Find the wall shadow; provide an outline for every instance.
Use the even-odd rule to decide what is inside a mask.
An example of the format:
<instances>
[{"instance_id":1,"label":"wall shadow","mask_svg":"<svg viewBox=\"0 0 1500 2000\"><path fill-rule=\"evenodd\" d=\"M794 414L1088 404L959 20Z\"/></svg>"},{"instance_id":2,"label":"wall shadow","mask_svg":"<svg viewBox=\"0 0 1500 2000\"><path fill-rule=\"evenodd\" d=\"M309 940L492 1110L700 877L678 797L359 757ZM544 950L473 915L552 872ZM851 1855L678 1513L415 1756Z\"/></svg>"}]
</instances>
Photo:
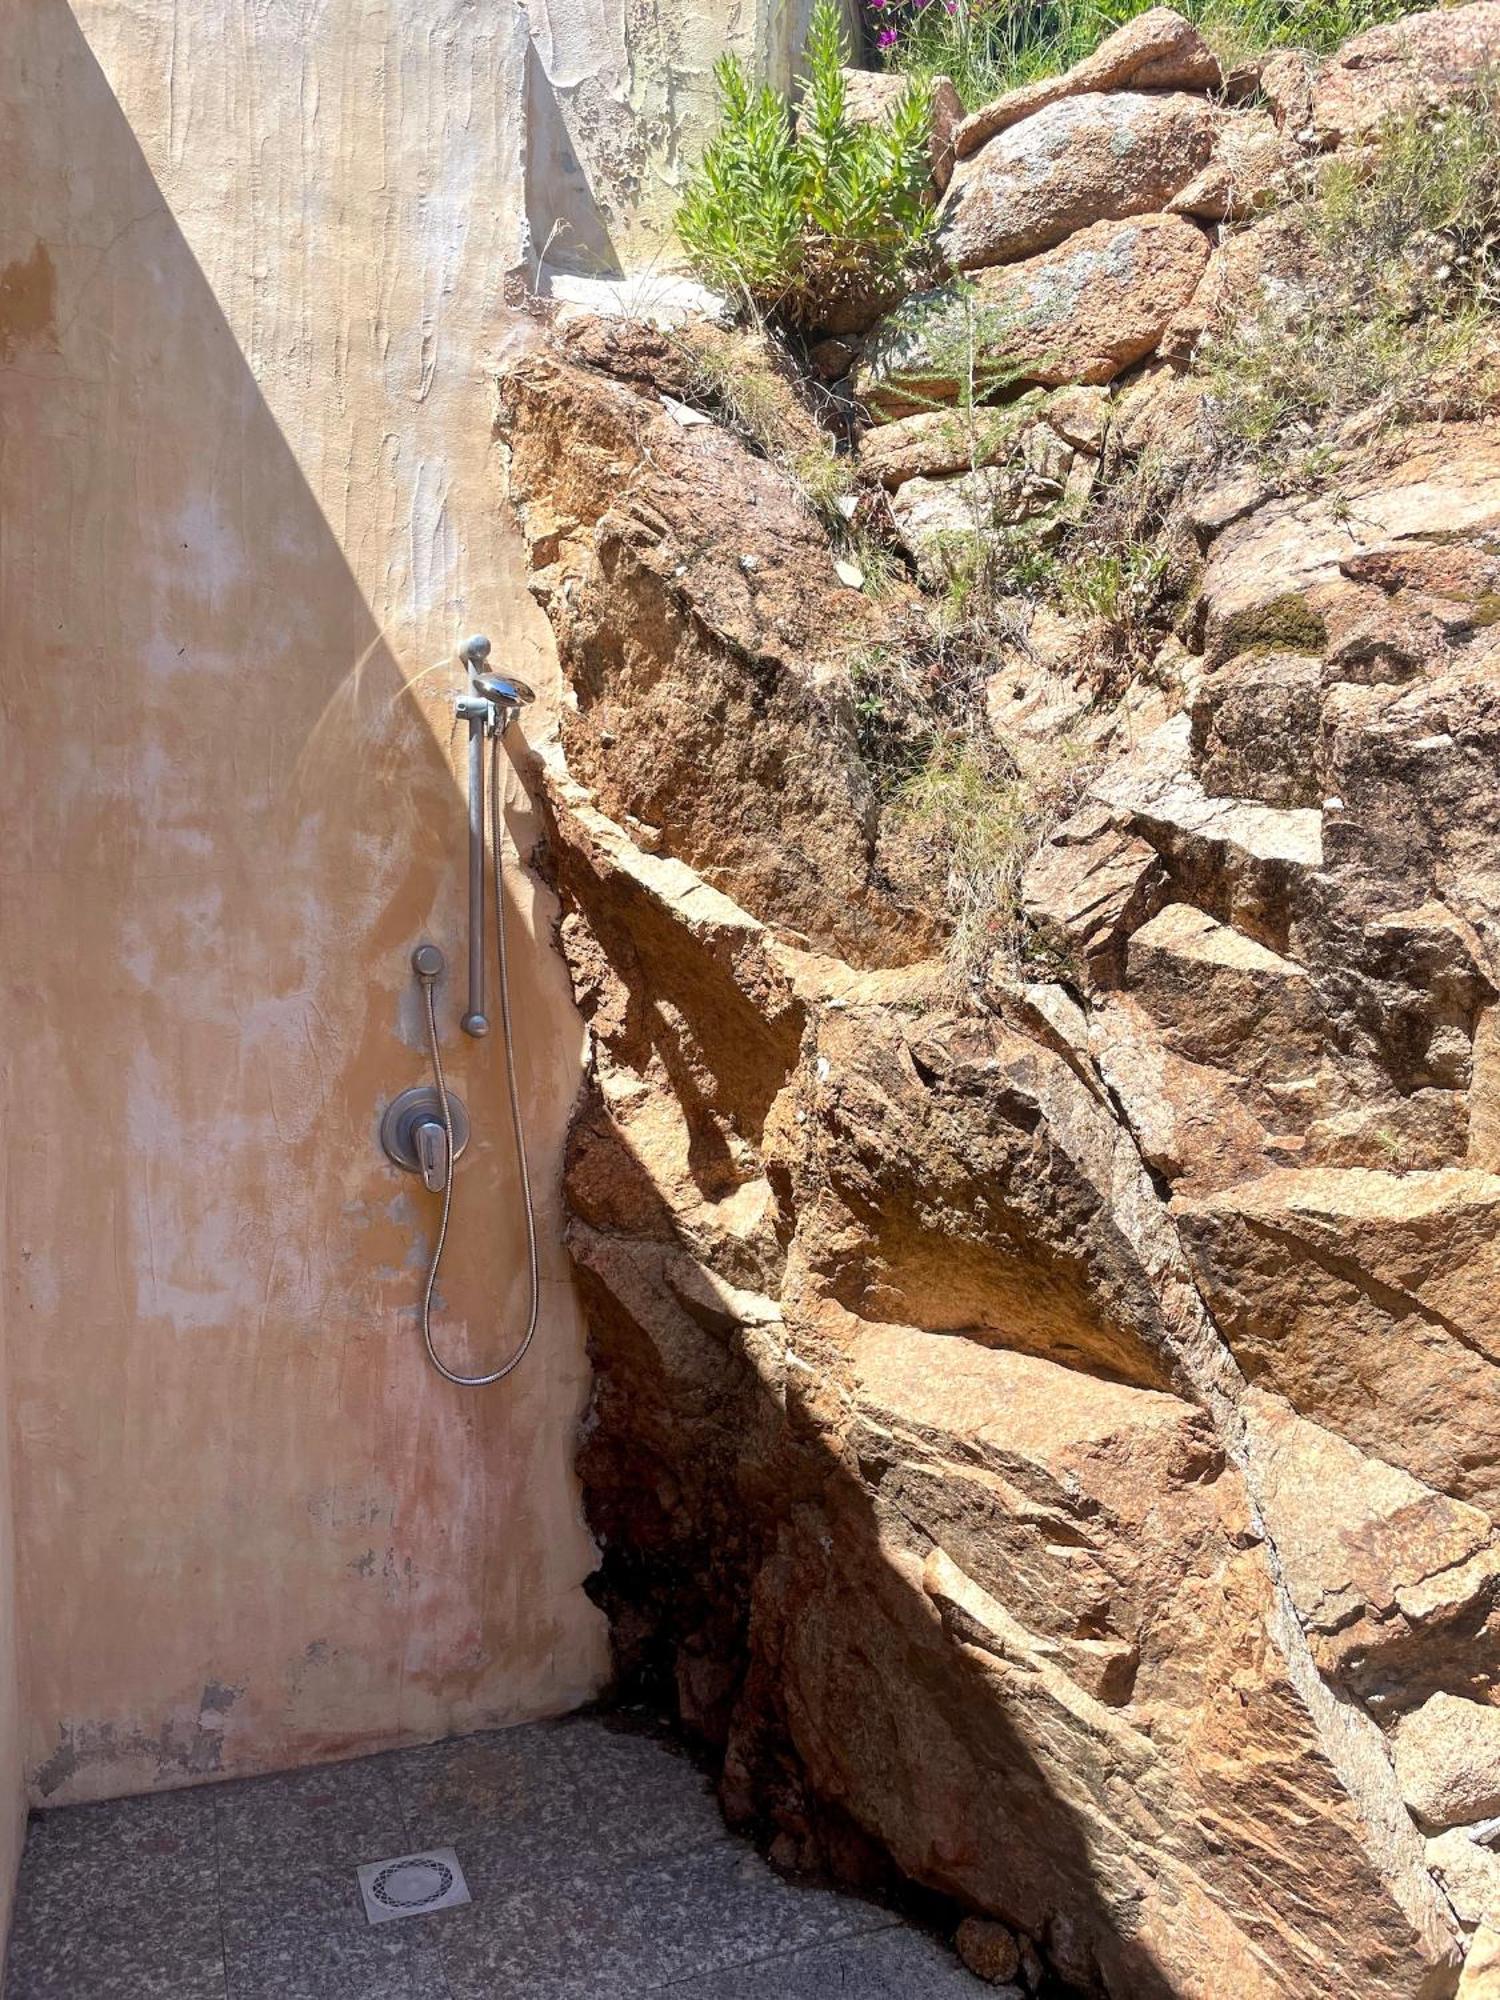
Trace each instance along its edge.
<instances>
[{"instance_id":1,"label":"wall shadow","mask_svg":"<svg viewBox=\"0 0 1500 2000\"><path fill-rule=\"evenodd\" d=\"M574 275L599 278L620 278L625 274L585 168L574 147L553 84L533 43L528 42L525 60L526 139L525 194L529 241L538 266Z\"/></svg>"}]
</instances>

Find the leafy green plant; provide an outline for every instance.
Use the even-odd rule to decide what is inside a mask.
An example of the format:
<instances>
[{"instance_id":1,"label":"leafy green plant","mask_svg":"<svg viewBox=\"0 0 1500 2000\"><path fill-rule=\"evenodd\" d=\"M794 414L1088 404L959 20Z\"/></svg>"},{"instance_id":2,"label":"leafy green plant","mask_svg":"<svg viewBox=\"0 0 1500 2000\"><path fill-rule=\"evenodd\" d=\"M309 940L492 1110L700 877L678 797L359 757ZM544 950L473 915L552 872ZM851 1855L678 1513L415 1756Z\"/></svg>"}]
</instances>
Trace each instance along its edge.
<instances>
[{"instance_id":1,"label":"leafy green plant","mask_svg":"<svg viewBox=\"0 0 1500 2000\"><path fill-rule=\"evenodd\" d=\"M715 69L722 121L685 193L677 215L677 232L695 272L744 307L797 330L815 330L839 319L844 309L897 290L927 242L933 224L929 192L930 91L913 82L883 120L867 124L849 117L843 67L850 60L838 11L831 0L817 0L808 36L805 90L795 127L788 103L767 86L754 84L738 58L726 55Z\"/></svg>"}]
</instances>

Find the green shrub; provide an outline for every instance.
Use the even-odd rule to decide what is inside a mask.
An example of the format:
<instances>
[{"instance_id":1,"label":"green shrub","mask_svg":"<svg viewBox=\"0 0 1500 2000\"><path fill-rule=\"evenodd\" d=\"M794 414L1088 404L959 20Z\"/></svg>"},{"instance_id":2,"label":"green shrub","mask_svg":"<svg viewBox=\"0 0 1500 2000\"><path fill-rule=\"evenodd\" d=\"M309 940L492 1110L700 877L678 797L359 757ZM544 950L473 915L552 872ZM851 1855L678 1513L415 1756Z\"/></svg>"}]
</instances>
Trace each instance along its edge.
<instances>
[{"instance_id":1,"label":"green shrub","mask_svg":"<svg viewBox=\"0 0 1500 2000\"><path fill-rule=\"evenodd\" d=\"M849 59L838 12L831 0L818 0L809 30L807 83L795 128L789 105L767 86L754 86L739 59L726 55L716 69L722 121L685 193L677 215L677 232L696 274L749 310L800 330L813 330L839 316L839 307L898 289L929 238L932 222L929 188L930 92L914 82L880 123L857 123L848 116L843 66Z\"/></svg>"}]
</instances>

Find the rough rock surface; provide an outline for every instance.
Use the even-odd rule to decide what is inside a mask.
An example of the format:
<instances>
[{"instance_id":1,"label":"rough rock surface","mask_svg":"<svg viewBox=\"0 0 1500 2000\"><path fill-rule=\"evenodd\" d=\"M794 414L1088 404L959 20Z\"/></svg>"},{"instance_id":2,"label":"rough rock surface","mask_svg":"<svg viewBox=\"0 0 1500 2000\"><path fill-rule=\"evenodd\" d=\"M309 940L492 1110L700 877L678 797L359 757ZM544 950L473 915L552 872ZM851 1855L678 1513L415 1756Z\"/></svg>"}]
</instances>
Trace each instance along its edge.
<instances>
[{"instance_id":1,"label":"rough rock surface","mask_svg":"<svg viewBox=\"0 0 1500 2000\"><path fill-rule=\"evenodd\" d=\"M1500 1925L1485 1923L1477 1932L1465 1962L1463 1975L1458 1988L1458 2000L1500 2000Z\"/></svg>"},{"instance_id":2,"label":"rough rock surface","mask_svg":"<svg viewBox=\"0 0 1500 2000\"><path fill-rule=\"evenodd\" d=\"M1074 614L1018 622L986 664L985 716L1019 769L1058 730L1085 731L1092 759L1070 812L1027 861L1018 887L1029 952L955 1011L936 881L892 881L860 738L858 661L903 643L916 608L843 588L822 529L783 474L710 426L672 425L647 356L571 330L569 352L517 356L500 384L513 492L576 703L547 782L563 938L595 1057L567 1154L568 1229L598 1369L580 1460L622 1682L665 1699L718 1765L722 1800L786 1865L922 1886L1009 1983L1128 2000L1495 2000L1500 1616L1500 594L1500 430L1484 421L1397 433L1311 499L1224 475L1184 496L1190 603L1145 688L1098 707ZM926 398L957 395L951 292L907 303L869 341L858 384L887 421L859 442L864 495L940 580L942 533L1066 498L1116 447L1171 457L1197 393L1158 345L1250 284L1316 286L1306 242L1272 214L1219 245L1183 214L1089 222L1046 252L975 275L989 366L1022 365L1000 411L931 411ZM1208 220L1257 202L1220 129L1219 150L1171 200ZM1295 110L1291 74L1266 91L1283 118L1218 110L1270 174ZM1121 35L1197 60L1161 9ZM1486 33L1484 1L1435 19L1456 48ZM1099 65L1052 96L1121 89ZM1347 49L1317 87L1363 89Z\"/></svg>"},{"instance_id":3,"label":"rough rock surface","mask_svg":"<svg viewBox=\"0 0 1500 2000\"><path fill-rule=\"evenodd\" d=\"M976 273L971 294L935 290L908 301L873 328L854 380L855 393L880 417L897 417L960 397L970 352L979 385L1007 378L1050 386L1105 383L1154 350L1173 315L1191 300L1208 262L1209 244L1201 229L1181 216L1151 215L1123 221L1099 221L1042 254Z\"/></svg>"},{"instance_id":4,"label":"rough rock surface","mask_svg":"<svg viewBox=\"0 0 1500 2000\"><path fill-rule=\"evenodd\" d=\"M1302 154L1268 114L1245 110L1220 120L1210 160L1163 205L1167 210L1211 221L1241 220L1272 201L1285 190L1290 174Z\"/></svg>"},{"instance_id":5,"label":"rough rock surface","mask_svg":"<svg viewBox=\"0 0 1500 2000\"><path fill-rule=\"evenodd\" d=\"M879 1881L890 1868L1022 1934L1077 1989L1118 1995L1451 1994L1465 1941L1448 1889L1468 1854L1426 1849L1439 1828L1493 1809L1475 1729L1457 1731L1442 1778L1423 1733L1446 1702L1490 1718L1500 1675L1500 1401L1492 1325L1500 1178L1469 1155L1467 1106L1489 1103L1499 817L1491 780L1487 434L1447 441L1471 470L1440 488L1458 539L1426 537L1441 469L1422 437L1368 485L1370 522L1326 555L1317 520L1264 499L1206 536L1200 661L1182 714L1119 748L1025 877L1025 906L1061 970L986 1017L947 1012L929 917L884 889L860 844L833 840L837 812L867 828L828 627L866 618L741 452L732 477L663 433L678 499L663 491L650 397L526 356L504 385L515 490L581 708L551 792L564 941L596 1043L594 1085L569 1149L570 1238L592 1325L599 1381L582 1463L623 1674L670 1692L685 1725L719 1753L726 1806L774 1840L779 1859ZM702 708L765 717L775 757L737 756L670 811L629 790L600 709L646 767L663 755L630 696L690 674ZM737 492L734 581L703 551L706 493ZM794 589L799 647L777 635ZM564 404L585 413L560 449Z\"/></svg>"},{"instance_id":6,"label":"rough rock surface","mask_svg":"<svg viewBox=\"0 0 1500 2000\"><path fill-rule=\"evenodd\" d=\"M1012 426L1009 449L1002 458L997 440L991 463L979 463L951 478L916 476L900 481L889 504L898 536L914 558L922 579L936 588L973 561L977 543L996 531L1031 521L1033 534L1043 540L1081 509L1090 492L1099 456L1077 448L1041 417ZM976 412L981 436L984 412Z\"/></svg>"},{"instance_id":7,"label":"rough rock surface","mask_svg":"<svg viewBox=\"0 0 1500 2000\"><path fill-rule=\"evenodd\" d=\"M1062 498L1063 484L1033 471L1023 462L967 471L956 477L937 479L918 477L905 481L891 497L891 510L897 535L916 563L920 577L936 589L951 577L972 568L977 546L993 533L1044 513Z\"/></svg>"},{"instance_id":8,"label":"rough rock surface","mask_svg":"<svg viewBox=\"0 0 1500 2000\"><path fill-rule=\"evenodd\" d=\"M1500 1709L1439 1692L1401 1723L1395 1738L1395 1769L1408 1805L1422 1824L1437 1832L1500 1815Z\"/></svg>"},{"instance_id":9,"label":"rough rock surface","mask_svg":"<svg viewBox=\"0 0 1500 2000\"><path fill-rule=\"evenodd\" d=\"M916 476L932 479L984 467L1013 454L1021 428L1038 414L1043 399L1039 391L1004 409L929 410L870 430L858 449L861 470L892 492Z\"/></svg>"},{"instance_id":10,"label":"rough rock surface","mask_svg":"<svg viewBox=\"0 0 1500 2000\"><path fill-rule=\"evenodd\" d=\"M939 241L952 266L964 271L1006 262L1049 248L1088 224L1163 210L1205 168L1214 150L1216 116L1204 98L1186 93L1111 92L1065 98L1010 128L958 166L941 213Z\"/></svg>"},{"instance_id":11,"label":"rough rock surface","mask_svg":"<svg viewBox=\"0 0 1500 2000\"><path fill-rule=\"evenodd\" d=\"M898 905L876 874L870 792L856 761L827 755L827 730L840 731L841 678L851 649L889 639L887 619L858 591L838 588L824 532L787 480L711 424L681 428L653 397L584 370L556 354L530 353L501 376L502 421L511 447L511 492L525 516L533 553L532 588L550 610L577 704L564 729L570 767L641 844L675 854L757 914L853 960L921 956L937 935L933 920Z\"/></svg>"},{"instance_id":12,"label":"rough rock surface","mask_svg":"<svg viewBox=\"0 0 1500 2000\"><path fill-rule=\"evenodd\" d=\"M1311 121L1322 145L1333 146L1366 136L1387 118L1421 106L1440 104L1472 88L1500 64L1500 0L1473 0L1473 4L1408 15L1355 36L1321 66L1312 85Z\"/></svg>"},{"instance_id":13,"label":"rough rock surface","mask_svg":"<svg viewBox=\"0 0 1500 2000\"><path fill-rule=\"evenodd\" d=\"M990 139L1047 106L1068 97L1129 87L1140 90L1214 90L1223 82L1218 62L1198 31L1172 9L1161 5L1138 15L1107 37L1089 57L1060 75L1017 88L972 113L955 131L955 149L960 160L967 157Z\"/></svg>"},{"instance_id":14,"label":"rough rock surface","mask_svg":"<svg viewBox=\"0 0 1500 2000\"><path fill-rule=\"evenodd\" d=\"M1483 1839L1495 1837L1493 1822L1481 1830L1453 1829L1426 1842L1426 1863L1466 1927L1475 1927L1500 1918L1500 1857Z\"/></svg>"}]
</instances>

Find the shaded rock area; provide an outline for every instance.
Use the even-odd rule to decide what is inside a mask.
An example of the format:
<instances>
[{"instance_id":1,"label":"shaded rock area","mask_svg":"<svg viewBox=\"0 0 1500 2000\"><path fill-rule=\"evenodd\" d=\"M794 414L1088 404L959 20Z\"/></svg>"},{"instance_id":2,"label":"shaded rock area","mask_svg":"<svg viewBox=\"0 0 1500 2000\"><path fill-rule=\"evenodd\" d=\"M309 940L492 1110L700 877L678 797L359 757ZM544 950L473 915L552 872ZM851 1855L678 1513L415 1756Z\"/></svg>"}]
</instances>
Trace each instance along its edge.
<instances>
[{"instance_id":1,"label":"shaded rock area","mask_svg":"<svg viewBox=\"0 0 1500 2000\"><path fill-rule=\"evenodd\" d=\"M563 939L594 1057L567 1155L568 1236L591 1331L597 1381L580 1462L622 1684L661 1697L717 1764L721 1800L785 1868L925 1891L949 1912L967 1963L1005 1987L1140 2000L1445 2000L1500 1991L1500 1342L1492 1303L1500 1280L1500 433L1492 421L1406 431L1372 452L1339 506L1241 485L1185 494L1196 589L1160 684L1090 711L1090 778L1023 870L1018 898L1033 951L959 1009L943 965L942 889L882 874L881 811L854 721L861 658L912 637L916 593L872 599L841 582L825 530L785 473L716 426L674 424L653 374L580 323L508 361L499 391L512 491L575 703L546 776ZM870 432L863 477L926 561L917 514L944 490L999 522L1016 481L1091 478L1113 426L1171 425L1176 371L1160 363L1111 394L1091 359L1130 324L1113 306L1007 414L910 412ZM1067 620L1038 621L988 695L990 725L1015 748L1079 708ZM1211 254L1196 220L1087 220L1055 250L977 275L979 285L1138 235L1182 266L1151 309L1188 298ZM1120 32L1151 50L1158 90L1204 85L1192 32L1159 9ZM1038 113L1035 104L964 136L964 160ZM1440 18L1465 48L1489 19L1487 1ZM1052 103L1121 87L1113 58ZM1194 198L1230 213L1241 200L1227 181Z\"/></svg>"}]
</instances>

